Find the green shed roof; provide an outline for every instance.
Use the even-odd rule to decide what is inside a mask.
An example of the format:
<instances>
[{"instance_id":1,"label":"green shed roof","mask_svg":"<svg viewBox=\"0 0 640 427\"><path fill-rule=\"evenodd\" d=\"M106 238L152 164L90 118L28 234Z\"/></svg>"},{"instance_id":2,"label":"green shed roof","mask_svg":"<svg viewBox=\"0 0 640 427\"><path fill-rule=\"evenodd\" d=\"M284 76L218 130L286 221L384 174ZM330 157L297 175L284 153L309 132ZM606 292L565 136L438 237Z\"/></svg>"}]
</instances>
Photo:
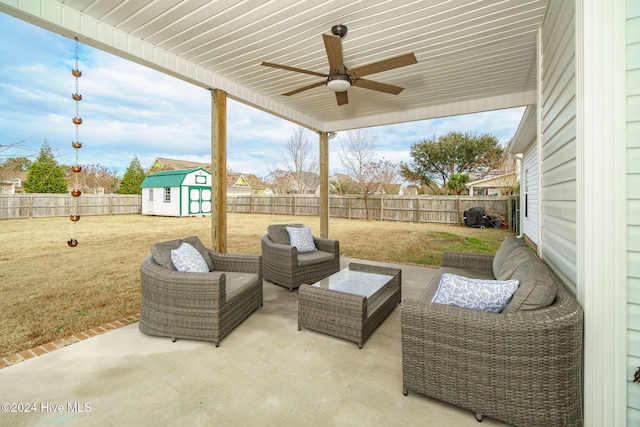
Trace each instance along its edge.
<instances>
[{"instance_id":1,"label":"green shed roof","mask_svg":"<svg viewBox=\"0 0 640 427\"><path fill-rule=\"evenodd\" d=\"M201 168L195 168L191 169L187 169L164 171L158 172L147 176L141 185L141 188L172 187L181 186L186 176L191 173L200 170L202 170L208 173L209 172Z\"/></svg>"}]
</instances>

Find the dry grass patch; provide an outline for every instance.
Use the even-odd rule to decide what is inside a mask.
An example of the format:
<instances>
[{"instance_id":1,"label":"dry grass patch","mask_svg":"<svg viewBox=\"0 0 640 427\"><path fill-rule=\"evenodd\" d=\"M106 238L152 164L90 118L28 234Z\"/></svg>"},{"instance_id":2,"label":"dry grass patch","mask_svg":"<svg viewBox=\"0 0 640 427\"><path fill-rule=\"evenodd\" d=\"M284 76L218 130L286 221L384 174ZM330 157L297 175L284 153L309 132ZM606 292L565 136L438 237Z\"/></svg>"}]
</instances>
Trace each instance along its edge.
<instances>
[{"instance_id":1,"label":"dry grass patch","mask_svg":"<svg viewBox=\"0 0 640 427\"><path fill-rule=\"evenodd\" d=\"M75 226L66 218L41 218L0 221L0 295L0 358L139 312L140 304L139 264L149 253L149 246L160 241L196 235L209 247L211 243L211 218L179 218L127 215L84 217ZM444 250L493 253L509 232L502 230L483 230L452 226L338 219L331 218L330 223L331 237L340 240L342 255L363 259L430 266L440 266ZM227 243L229 253L260 253L260 240L268 225L274 223L302 222L310 226L315 234L319 235L318 217L298 217L238 214L228 214ZM75 248L69 248L65 242L75 234L80 244Z\"/></svg>"}]
</instances>

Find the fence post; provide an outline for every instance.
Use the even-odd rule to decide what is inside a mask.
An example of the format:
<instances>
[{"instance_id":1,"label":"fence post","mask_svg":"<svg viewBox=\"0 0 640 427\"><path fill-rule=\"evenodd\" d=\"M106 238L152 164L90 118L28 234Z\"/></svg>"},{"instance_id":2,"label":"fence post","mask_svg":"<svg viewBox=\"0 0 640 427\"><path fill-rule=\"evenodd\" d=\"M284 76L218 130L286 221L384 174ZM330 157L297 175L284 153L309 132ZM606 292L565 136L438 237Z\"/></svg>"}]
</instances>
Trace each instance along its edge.
<instances>
[{"instance_id":1,"label":"fence post","mask_svg":"<svg viewBox=\"0 0 640 427\"><path fill-rule=\"evenodd\" d=\"M381 221L384 220L384 198L381 194L380 199L380 219Z\"/></svg>"},{"instance_id":2,"label":"fence post","mask_svg":"<svg viewBox=\"0 0 640 427\"><path fill-rule=\"evenodd\" d=\"M33 195L30 195L29 198L29 218L33 218Z\"/></svg>"},{"instance_id":3,"label":"fence post","mask_svg":"<svg viewBox=\"0 0 640 427\"><path fill-rule=\"evenodd\" d=\"M416 196L416 222L419 223L421 222L420 211L420 198L419 194L417 195Z\"/></svg>"},{"instance_id":4,"label":"fence post","mask_svg":"<svg viewBox=\"0 0 640 427\"><path fill-rule=\"evenodd\" d=\"M294 203L293 204L293 216L296 216L297 210L297 197L294 193L293 199Z\"/></svg>"}]
</instances>

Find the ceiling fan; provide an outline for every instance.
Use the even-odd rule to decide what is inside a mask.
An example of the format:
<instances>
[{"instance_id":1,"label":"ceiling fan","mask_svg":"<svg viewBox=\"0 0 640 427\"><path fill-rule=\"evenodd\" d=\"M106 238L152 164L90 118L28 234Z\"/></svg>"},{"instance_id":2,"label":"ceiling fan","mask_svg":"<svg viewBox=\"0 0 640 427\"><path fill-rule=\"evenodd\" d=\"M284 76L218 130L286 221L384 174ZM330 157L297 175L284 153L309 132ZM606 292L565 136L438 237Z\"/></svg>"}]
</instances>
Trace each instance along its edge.
<instances>
[{"instance_id":1,"label":"ceiling fan","mask_svg":"<svg viewBox=\"0 0 640 427\"><path fill-rule=\"evenodd\" d=\"M260 65L281 69L323 77L327 79L291 91L283 94L283 96L290 96L317 87L325 85L335 93L338 106L348 104L347 90L352 86L378 91L395 95L399 94L404 88L396 86L362 78L364 76L394 69L418 63L413 53L409 53L355 68L349 69L344 65L343 59L342 40L347 34L347 27L341 24L333 26L331 30L332 34L322 34L329 65L329 73L327 74L317 72L294 67L266 62Z\"/></svg>"}]
</instances>

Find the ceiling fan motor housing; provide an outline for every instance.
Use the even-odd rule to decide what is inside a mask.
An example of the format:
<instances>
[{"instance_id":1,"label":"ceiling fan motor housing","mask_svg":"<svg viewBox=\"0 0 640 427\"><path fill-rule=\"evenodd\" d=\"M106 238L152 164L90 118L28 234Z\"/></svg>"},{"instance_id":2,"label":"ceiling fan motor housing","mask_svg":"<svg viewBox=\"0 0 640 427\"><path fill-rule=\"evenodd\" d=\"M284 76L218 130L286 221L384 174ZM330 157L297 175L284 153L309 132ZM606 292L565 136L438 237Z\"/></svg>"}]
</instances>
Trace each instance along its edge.
<instances>
[{"instance_id":1,"label":"ceiling fan motor housing","mask_svg":"<svg viewBox=\"0 0 640 427\"><path fill-rule=\"evenodd\" d=\"M348 30L346 26L342 24L338 24L338 25L333 26L331 30L332 34L340 37L343 38L346 36Z\"/></svg>"}]
</instances>

